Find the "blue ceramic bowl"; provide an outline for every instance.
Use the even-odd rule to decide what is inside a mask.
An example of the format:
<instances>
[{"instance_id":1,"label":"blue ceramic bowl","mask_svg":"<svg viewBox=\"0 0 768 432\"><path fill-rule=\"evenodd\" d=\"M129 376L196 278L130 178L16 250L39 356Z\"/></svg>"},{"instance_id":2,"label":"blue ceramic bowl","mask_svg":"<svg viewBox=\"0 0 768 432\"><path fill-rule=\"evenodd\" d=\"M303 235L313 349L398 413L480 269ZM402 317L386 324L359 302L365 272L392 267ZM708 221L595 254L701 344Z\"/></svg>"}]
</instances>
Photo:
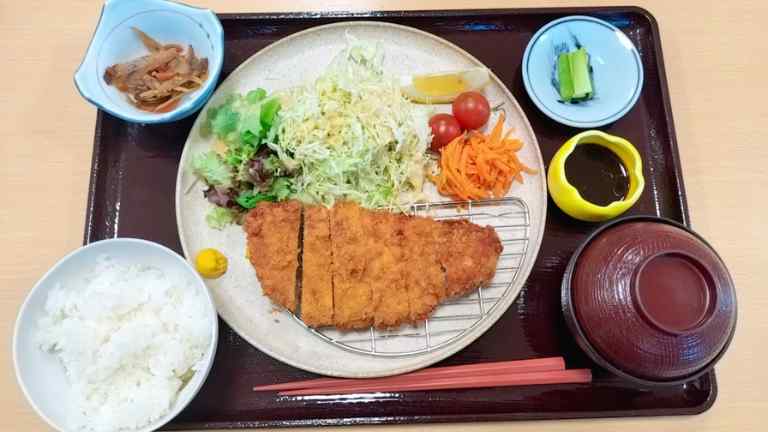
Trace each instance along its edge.
<instances>
[{"instance_id":1,"label":"blue ceramic bowl","mask_svg":"<svg viewBox=\"0 0 768 432\"><path fill-rule=\"evenodd\" d=\"M75 85L82 96L98 108L126 121L147 124L172 122L186 117L200 109L213 93L220 74L223 62L223 29L214 12L163 0L107 0L103 7L101 16L83 61L74 76ZM128 101L126 95L104 81L103 76L105 69L114 64L128 61L147 54L147 51L130 27L137 27L162 43L178 43L183 46L192 45L197 55L208 59L209 64L208 77L202 88L184 96L177 108L167 113L153 113L139 110Z\"/></svg>"},{"instance_id":2,"label":"blue ceramic bowl","mask_svg":"<svg viewBox=\"0 0 768 432\"><path fill-rule=\"evenodd\" d=\"M534 34L525 51L522 65L523 83L533 103L546 115L557 122L574 127L587 129L596 128L614 122L624 116L636 103L642 90L644 77L643 67L639 53L629 38L615 26L605 21L587 16L569 16L548 23ZM568 42L570 49L575 49L572 42L574 35L587 50L591 57L590 63L593 69L595 92L594 99L576 104L562 103L557 90L552 83L552 79L555 57L555 45L564 42Z\"/></svg>"}]
</instances>

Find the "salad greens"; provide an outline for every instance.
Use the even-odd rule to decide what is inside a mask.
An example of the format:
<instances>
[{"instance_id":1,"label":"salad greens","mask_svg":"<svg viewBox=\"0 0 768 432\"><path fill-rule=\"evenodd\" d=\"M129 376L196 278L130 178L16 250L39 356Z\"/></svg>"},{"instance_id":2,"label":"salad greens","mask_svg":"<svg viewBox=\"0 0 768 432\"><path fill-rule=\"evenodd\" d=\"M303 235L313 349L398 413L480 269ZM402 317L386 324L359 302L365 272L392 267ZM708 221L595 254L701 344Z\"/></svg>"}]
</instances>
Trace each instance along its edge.
<instances>
[{"instance_id":1,"label":"salad greens","mask_svg":"<svg viewBox=\"0 0 768 432\"><path fill-rule=\"evenodd\" d=\"M428 124L429 108L415 105L402 95L398 78L385 74L383 67L383 51L379 45L362 44L348 34L348 45L314 81L282 92L279 98L260 88L241 94L232 95L222 104L208 110L200 133L215 139L214 150L196 155L192 162L193 172L209 186L204 195L215 206L206 219L211 227L221 228L234 221L262 201L280 201L290 198L330 206L338 199L353 200L368 208L405 205L423 199L422 189L427 161L426 150L431 140L431 130Z\"/></svg>"},{"instance_id":2,"label":"salad greens","mask_svg":"<svg viewBox=\"0 0 768 432\"><path fill-rule=\"evenodd\" d=\"M209 186L204 195L215 205L206 219L210 227L221 228L236 220L245 210L253 208L259 201L276 201L285 199L293 193L292 179L283 175L282 166L275 162L277 158L269 147L275 145L277 116L281 106L277 98L268 96L266 90L258 88L244 95L236 94L229 96L223 104L209 109L201 129L202 135L214 138L219 144L217 149L195 155L192 161L193 172Z\"/></svg>"}]
</instances>

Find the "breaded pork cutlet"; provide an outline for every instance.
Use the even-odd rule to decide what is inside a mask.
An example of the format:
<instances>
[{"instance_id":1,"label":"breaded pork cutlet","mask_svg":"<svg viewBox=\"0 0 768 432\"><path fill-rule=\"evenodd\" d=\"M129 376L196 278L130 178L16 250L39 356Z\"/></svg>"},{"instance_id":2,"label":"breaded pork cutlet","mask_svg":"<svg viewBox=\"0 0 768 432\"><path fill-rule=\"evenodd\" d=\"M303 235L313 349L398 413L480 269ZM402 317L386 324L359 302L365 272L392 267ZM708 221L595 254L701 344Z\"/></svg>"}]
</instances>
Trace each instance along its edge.
<instances>
[{"instance_id":1,"label":"breaded pork cutlet","mask_svg":"<svg viewBox=\"0 0 768 432\"><path fill-rule=\"evenodd\" d=\"M404 269L407 264L405 260L403 249L405 239L403 229L407 219L399 215L387 212L381 212L363 211L363 222L366 228L371 259L367 266L365 274L365 280L372 289L372 296L374 320L374 327L383 328L398 327L401 323L410 321L410 311L408 291L405 278Z\"/></svg>"},{"instance_id":2,"label":"breaded pork cutlet","mask_svg":"<svg viewBox=\"0 0 768 432\"><path fill-rule=\"evenodd\" d=\"M446 299L466 294L492 281L502 246L496 231L490 227L482 227L465 220L439 221L428 218L365 210L356 204L343 202L329 210L321 207L308 206L304 208L301 317L311 328L332 325L342 329L356 329L369 327L388 328L425 319ZM277 204L261 203L247 215L245 223L251 260L264 291L275 303L295 313L297 306L296 284L301 218L301 205L294 200Z\"/></svg>"},{"instance_id":3,"label":"breaded pork cutlet","mask_svg":"<svg viewBox=\"0 0 768 432\"><path fill-rule=\"evenodd\" d=\"M309 327L320 327L332 325L334 307L333 298L331 241L330 232L330 211L322 206L307 206L304 211L301 297L301 318Z\"/></svg>"},{"instance_id":4,"label":"breaded pork cutlet","mask_svg":"<svg viewBox=\"0 0 768 432\"><path fill-rule=\"evenodd\" d=\"M401 216L403 223L403 240L402 247L405 264L403 268L403 277L406 283L410 307L410 321L419 321L425 319L438 305L445 297L445 275L439 259L441 246L440 237L442 230L439 222L423 217L413 217Z\"/></svg>"},{"instance_id":5,"label":"breaded pork cutlet","mask_svg":"<svg viewBox=\"0 0 768 432\"><path fill-rule=\"evenodd\" d=\"M440 256L440 263L445 270L445 292L448 297L460 297L490 283L496 273L496 265L503 248L498 235L492 227L476 225L466 220L440 221L443 234L441 239Z\"/></svg>"},{"instance_id":6,"label":"breaded pork cutlet","mask_svg":"<svg viewBox=\"0 0 768 432\"><path fill-rule=\"evenodd\" d=\"M373 305L372 290L370 284L366 282L366 272L368 264L373 254L363 221L365 210L353 203L347 202L336 203L331 211L330 224L331 230L333 287L334 309L334 326L344 329L366 328L373 324Z\"/></svg>"},{"instance_id":7,"label":"breaded pork cutlet","mask_svg":"<svg viewBox=\"0 0 768 432\"><path fill-rule=\"evenodd\" d=\"M487 285L493 278L495 274L498 258L503 248L496 231L492 227L476 225L466 220L439 221L439 228L442 232L439 237L440 262L446 273L446 289L445 293L447 297L456 297L465 295L481 286Z\"/></svg>"},{"instance_id":8,"label":"breaded pork cutlet","mask_svg":"<svg viewBox=\"0 0 768 432\"><path fill-rule=\"evenodd\" d=\"M264 293L276 304L294 312L297 306L296 289L296 280L298 264L299 242L299 234L302 207L298 201L291 200L278 203L260 203L245 216L244 229L247 234L247 244L250 261L255 269Z\"/></svg>"}]
</instances>

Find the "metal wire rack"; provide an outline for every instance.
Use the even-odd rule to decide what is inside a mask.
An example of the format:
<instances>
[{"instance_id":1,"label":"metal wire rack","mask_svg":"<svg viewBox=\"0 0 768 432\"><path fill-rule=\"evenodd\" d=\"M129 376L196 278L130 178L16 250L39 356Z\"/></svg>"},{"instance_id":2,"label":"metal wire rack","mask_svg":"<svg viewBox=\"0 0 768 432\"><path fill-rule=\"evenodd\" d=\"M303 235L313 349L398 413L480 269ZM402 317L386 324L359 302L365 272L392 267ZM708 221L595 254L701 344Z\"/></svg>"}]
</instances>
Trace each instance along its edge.
<instances>
[{"instance_id":1,"label":"metal wire rack","mask_svg":"<svg viewBox=\"0 0 768 432\"><path fill-rule=\"evenodd\" d=\"M372 327L366 330L342 331L332 328L314 329L306 326L298 317L293 317L309 331L333 345L352 352L381 357L401 357L421 354L436 350L456 341L487 318L502 298L514 294L512 290L527 253L529 240L530 212L525 202L517 197L491 200L430 203L412 205L409 214L432 217L437 220L466 219L476 224L492 226L499 235L503 248L499 259L495 276L491 283L464 297L453 299L440 305L431 317L415 325L386 330L379 330Z\"/></svg>"}]
</instances>

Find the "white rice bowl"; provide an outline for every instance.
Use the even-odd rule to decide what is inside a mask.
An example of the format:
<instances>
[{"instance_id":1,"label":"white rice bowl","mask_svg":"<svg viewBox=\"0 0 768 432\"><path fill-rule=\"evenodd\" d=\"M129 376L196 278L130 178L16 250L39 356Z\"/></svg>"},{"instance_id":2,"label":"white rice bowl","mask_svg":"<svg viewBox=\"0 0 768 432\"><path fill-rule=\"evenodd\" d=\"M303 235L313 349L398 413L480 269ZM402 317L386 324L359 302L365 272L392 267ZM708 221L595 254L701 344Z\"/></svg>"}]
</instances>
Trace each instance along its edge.
<instances>
[{"instance_id":1,"label":"white rice bowl","mask_svg":"<svg viewBox=\"0 0 768 432\"><path fill-rule=\"evenodd\" d=\"M29 400L42 416L55 427L68 431L145 431L159 427L177 414L197 392L210 369L217 335L217 318L210 296L201 280L183 259L164 247L140 240L117 239L93 244L66 257L40 281L22 307L14 340L14 355L19 380ZM93 253L84 265L69 264L77 254L97 245L111 242L133 242L133 247L150 244L172 258L152 259L153 253L129 253L132 259L105 251ZM66 408L46 407L40 392L45 392L36 381L42 381ZM38 380L37 375L51 374L52 364L65 379ZM66 389L54 388L62 381L67 384ZM36 358L29 361L22 360L24 356ZM53 277L63 273L70 277ZM33 315L28 309L37 309ZM167 265L174 262L182 265Z\"/></svg>"}]
</instances>

